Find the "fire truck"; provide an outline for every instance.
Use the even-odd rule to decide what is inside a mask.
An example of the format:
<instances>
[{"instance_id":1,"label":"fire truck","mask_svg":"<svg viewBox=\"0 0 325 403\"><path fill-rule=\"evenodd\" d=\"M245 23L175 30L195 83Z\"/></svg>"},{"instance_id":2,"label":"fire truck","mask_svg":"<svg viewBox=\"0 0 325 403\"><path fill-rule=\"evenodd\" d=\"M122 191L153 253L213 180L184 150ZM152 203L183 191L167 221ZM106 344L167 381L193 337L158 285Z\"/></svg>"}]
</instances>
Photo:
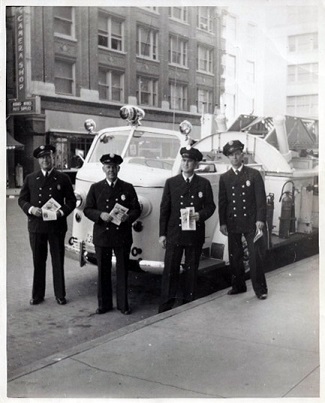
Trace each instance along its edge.
<instances>
[{"instance_id":1,"label":"fire truck","mask_svg":"<svg viewBox=\"0 0 325 403\"><path fill-rule=\"evenodd\" d=\"M167 130L143 126L145 113L140 107L126 105L120 108L120 117L126 121L125 126L97 130L94 120L86 120L85 127L94 137L92 144L76 176L75 191L77 199L77 206L73 214L72 235L66 247L78 256L81 267L87 263L96 264L95 250L92 241L93 223L83 214L87 193L92 183L104 179L100 157L104 154L113 153L121 155L124 160L120 167L119 178L133 184L137 193L141 208L141 215L133 224L133 242L130 255L132 267L146 271L161 273L163 269L164 251L158 243L160 203L166 179L181 172L181 163L180 148L189 145L200 150L204 156L195 173L208 179L211 184L216 204L218 199L219 176L231 167L229 161L222 153L223 146L229 141L239 139L244 145L244 163L259 170L265 181L268 211L267 218L267 246L271 249L275 241L288 238L294 233L311 233L318 225L318 158L311 148L315 142L310 125L298 118L279 116L272 118L262 118L249 115L242 115L227 129L225 116L205 114L201 116L201 136L198 140L191 138L192 124L188 121L179 122L179 131ZM205 243L203 249L201 267L229 264L227 238L219 230L218 208L206 223ZM295 150L290 149L290 142L300 144ZM298 137L303 137L306 144L302 144Z\"/></svg>"}]
</instances>

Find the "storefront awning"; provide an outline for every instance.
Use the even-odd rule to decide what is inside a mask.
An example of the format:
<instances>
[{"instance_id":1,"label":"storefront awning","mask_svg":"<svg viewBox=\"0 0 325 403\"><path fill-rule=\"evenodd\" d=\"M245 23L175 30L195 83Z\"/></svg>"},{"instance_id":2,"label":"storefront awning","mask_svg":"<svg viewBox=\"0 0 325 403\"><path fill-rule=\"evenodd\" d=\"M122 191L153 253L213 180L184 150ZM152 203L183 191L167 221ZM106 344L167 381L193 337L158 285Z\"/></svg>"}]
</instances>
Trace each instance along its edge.
<instances>
[{"instance_id":1,"label":"storefront awning","mask_svg":"<svg viewBox=\"0 0 325 403\"><path fill-rule=\"evenodd\" d=\"M24 145L21 143L17 141L7 132L7 139L6 148L7 150L18 149L24 149Z\"/></svg>"}]
</instances>

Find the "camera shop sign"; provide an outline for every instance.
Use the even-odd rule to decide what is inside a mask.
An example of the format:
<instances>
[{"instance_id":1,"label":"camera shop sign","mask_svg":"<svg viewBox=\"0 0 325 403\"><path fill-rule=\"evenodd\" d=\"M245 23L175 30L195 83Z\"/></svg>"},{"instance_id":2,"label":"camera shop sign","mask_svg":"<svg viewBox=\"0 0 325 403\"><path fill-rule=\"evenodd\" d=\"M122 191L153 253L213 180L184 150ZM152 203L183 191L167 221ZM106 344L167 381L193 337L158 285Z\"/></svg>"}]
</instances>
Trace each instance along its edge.
<instances>
[{"instance_id":1,"label":"camera shop sign","mask_svg":"<svg viewBox=\"0 0 325 403\"><path fill-rule=\"evenodd\" d=\"M28 114L40 114L40 99L38 96L34 97L26 97L26 72L25 35L25 24L24 7L17 7L15 15L15 43L16 55L15 53L16 61L16 99L8 99L8 111L10 115L21 114L21 115Z\"/></svg>"}]
</instances>

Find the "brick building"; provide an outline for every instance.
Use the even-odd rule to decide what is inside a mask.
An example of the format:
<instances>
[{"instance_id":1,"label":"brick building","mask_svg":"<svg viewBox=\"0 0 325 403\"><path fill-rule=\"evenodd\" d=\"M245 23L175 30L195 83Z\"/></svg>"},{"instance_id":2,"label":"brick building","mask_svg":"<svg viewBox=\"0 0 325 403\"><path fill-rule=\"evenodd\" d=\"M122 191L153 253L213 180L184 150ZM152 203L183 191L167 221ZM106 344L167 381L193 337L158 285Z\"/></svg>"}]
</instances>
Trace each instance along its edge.
<instances>
[{"instance_id":1,"label":"brick building","mask_svg":"<svg viewBox=\"0 0 325 403\"><path fill-rule=\"evenodd\" d=\"M86 153L93 139L84 131L84 121L88 118L94 119L98 129L125 124L119 119L119 109L124 104L137 104L146 111L145 125L177 130L180 122L185 119L190 120L194 128L194 136L199 136L200 119L203 113L213 113L219 102L223 89L221 62L223 44L220 33L222 28L222 12L216 7L6 7L7 35L7 130L12 137L24 145L24 151L16 151L13 158L8 159L8 186L14 186L15 165L21 164L25 175L37 168L31 152L38 145L49 142L57 145L58 152L57 168L71 169L71 159L77 152Z\"/></svg>"}]
</instances>

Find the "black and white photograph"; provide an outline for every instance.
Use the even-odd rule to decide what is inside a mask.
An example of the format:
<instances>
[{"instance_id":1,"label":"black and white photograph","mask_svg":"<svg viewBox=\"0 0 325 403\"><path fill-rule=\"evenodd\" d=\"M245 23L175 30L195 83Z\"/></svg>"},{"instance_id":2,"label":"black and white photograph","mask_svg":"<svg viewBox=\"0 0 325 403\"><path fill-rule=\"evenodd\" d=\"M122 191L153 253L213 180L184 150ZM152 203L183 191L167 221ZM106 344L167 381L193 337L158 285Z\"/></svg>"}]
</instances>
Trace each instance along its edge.
<instances>
[{"instance_id":1,"label":"black and white photograph","mask_svg":"<svg viewBox=\"0 0 325 403\"><path fill-rule=\"evenodd\" d=\"M84 0L32 1L1 0L1 127L7 138L1 147L2 220L1 241L1 401L25 399L136 401L215 401L226 398L236 401L290 398L294 402L324 402L324 385L322 327L324 319L324 275L321 270L322 218L321 209L325 166L322 157L324 121L325 0L277 0L169 1L165 2Z\"/></svg>"}]
</instances>

